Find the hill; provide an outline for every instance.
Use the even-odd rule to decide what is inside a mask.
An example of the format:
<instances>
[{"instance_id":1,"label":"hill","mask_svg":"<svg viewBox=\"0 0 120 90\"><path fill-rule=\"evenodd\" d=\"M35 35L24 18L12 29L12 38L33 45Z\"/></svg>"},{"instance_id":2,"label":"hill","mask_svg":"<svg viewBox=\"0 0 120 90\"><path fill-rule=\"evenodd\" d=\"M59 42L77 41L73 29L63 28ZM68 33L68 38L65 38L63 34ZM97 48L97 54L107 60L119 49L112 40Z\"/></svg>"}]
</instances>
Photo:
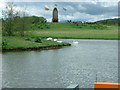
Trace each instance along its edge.
<instances>
[{"instance_id":1,"label":"hill","mask_svg":"<svg viewBox=\"0 0 120 90\"><path fill-rule=\"evenodd\" d=\"M91 24L82 24L78 25L71 23L47 23L47 24L49 27L50 28L42 29L37 28L33 30L34 29L29 30L29 33L25 33L29 36L36 36L44 38L50 37L55 38L73 39L107 39L111 40L115 39L114 40L118 39L118 28L119 27L115 26L101 25L103 24L99 25Z\"/></svg>"},{"instance_id":2,"label":"hill","mask_svg":"<svg viewBox=\"0 0 120 90\"><path fill-rule=\"evenodd\" d=\"M101 20L96 22L97 24L101 24L112 25L118 25L119 21L120 22L118 18L114 18L116 19L111 19Z\"/></svg>"},{"instance_id":3,"label":"hill","mask_svg":"<svg viewBox=\"0 0 120 90\"><path fill-rule=\"evenodd\" d=\"M108 23L109 24L104 24L105 22L105 20L98 21L95 23L87 23L75 22L59 23L46 23L46 19L42 17L32 16L28 16L30 17L24 17L25 21L26 21L30 24L24 24L28 27L24 34L26 35L24 36L37 37L45 38L50 37L55 38L76 39L107 39L111 40L115 39L114 40L118 39L118 29L117 24L114 24L116 23L117 23L117 19L114 20L114 23L112 19L106 20ZM17 30L16 30L14 34L16 35L19 34ZM100 24L95 24L98 23ZM110 25L111 24L113 25Z\"/></svg>"}]
</instances>

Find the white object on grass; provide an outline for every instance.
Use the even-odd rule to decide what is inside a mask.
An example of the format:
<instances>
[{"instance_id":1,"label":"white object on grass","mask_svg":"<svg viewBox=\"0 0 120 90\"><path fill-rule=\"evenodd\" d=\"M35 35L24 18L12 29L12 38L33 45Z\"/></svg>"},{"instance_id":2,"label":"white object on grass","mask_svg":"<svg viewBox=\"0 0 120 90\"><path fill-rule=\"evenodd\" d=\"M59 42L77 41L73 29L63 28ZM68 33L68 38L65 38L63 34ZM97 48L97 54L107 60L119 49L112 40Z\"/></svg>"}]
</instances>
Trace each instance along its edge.
<instances>
[{"instance_id":1,"label":"white object on grass","mask_svg":"<svg viewBox=\"0 0 120 90\"><path fill-rule=\"evenodd\" d=\"M55 41L57 41L57 39L52 40Z\"/></svg>"},{"instance_id":2,"label":"white object on grass","mask_svg":"<svg viewBox=\"0 0 120 90\"><path fill-rule=\"evenodd\" d=\"M45 40L50 40L51 42L52 38L48 38Z\"/></svg>"}]
</instances>

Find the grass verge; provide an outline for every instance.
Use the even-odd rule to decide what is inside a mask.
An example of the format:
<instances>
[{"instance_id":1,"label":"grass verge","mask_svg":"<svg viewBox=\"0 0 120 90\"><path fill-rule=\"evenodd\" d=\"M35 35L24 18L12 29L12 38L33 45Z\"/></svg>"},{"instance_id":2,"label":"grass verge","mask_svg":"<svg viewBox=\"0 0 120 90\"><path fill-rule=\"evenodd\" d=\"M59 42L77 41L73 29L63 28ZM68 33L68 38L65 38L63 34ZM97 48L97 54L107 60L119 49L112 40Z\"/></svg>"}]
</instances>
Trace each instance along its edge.
<instances>
[{"instance_id":1,"label":"grass verge","mask_svg":"<svg viewBox=\"0 0 120 90\"><path fill-rule=\"evenodd\" d=\"M38 36L36 41L36 37L24 37L10 36L3 36L3 38L2 38L4 43L1 43L5 45L2 45L3 52L4 51L13 51L26 50L30 50L45 49L53 49L51 48L55 49L53 48L59 48L63 46L70 46L70 44L65 42L60 43L53 41L48 41L44 39L38 38ZM40 43L39 41L40 39Z\"/></svg>"}]
</instances>

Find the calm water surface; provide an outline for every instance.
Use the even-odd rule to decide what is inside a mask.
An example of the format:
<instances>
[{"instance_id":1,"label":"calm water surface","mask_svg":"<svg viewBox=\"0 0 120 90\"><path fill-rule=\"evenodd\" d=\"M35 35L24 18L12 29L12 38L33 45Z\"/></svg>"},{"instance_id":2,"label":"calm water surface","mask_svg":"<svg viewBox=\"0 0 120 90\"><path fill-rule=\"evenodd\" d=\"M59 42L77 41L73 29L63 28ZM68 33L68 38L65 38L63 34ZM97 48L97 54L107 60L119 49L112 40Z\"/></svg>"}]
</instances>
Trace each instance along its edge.
<instances>
[{"instance_id":1,"label":"calm water surface","mask_svg":"<svg viewBox=\"0 0 120 90\"><path fill-rule=\"evenodd\" d=\"M2 87L2 53L0 51L0 90Z\"/></svg>"},{"instance_id":2,"label":"calm water surface","mask_svg":"<svg viewBox=\"0 0 120 90\"><path fill-rule=\"evenodd\" d=\"M3 53L2 59L3 71L3 87L6 88L64 88L71 84L79 84L80 89L81 88L93 88L93 85L97 77L97 81L104 82L118 82L118 42L115 40L85 40L75 39L77 40L72 39L66 40L65 39L62 41L66 41L72 43L72 46L68 46L60 49L49 50L35 51L9 52ZM79 44L73 44L72 41L79 41Z\"/></svg>"}]
</instances>

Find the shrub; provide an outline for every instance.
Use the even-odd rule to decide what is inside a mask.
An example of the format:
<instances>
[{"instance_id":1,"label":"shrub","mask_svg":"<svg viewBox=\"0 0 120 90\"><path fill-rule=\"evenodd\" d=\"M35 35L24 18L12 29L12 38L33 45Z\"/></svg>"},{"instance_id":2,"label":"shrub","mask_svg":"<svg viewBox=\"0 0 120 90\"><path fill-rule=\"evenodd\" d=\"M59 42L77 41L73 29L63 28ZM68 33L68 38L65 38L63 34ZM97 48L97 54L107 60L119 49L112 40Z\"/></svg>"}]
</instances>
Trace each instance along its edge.
<instances>
[{"instance_id":1,"label":"shrub","mask_svg":"<svg viewBox=\"0 0 120 90\"><path fill-rule=\"evenodd\" d=\"M29 37L28 38L24 38L26 39L24 40L31 41L31 38Z\"/></svg>"},{"instance_id":2,"label":"shrub","mask_svg":"<svg viewBox=\"0 0 120 90\"><path fill-rule=\"evenodd\" d=\"M6 48L7 44L7 42L8 41L4 40L2 42L2 47L3 49Z\"/></svg>"},{"instance_id":3,"label":"shrub","mask_svg":"<svg viewBox=\"0 0 120 90\"><path fill-rule=\"evenodd\" d=\"M38 37L36 37L35 40L35 42L40 43L42 43L41 39Z\"/></svg>"}]
</instances>

